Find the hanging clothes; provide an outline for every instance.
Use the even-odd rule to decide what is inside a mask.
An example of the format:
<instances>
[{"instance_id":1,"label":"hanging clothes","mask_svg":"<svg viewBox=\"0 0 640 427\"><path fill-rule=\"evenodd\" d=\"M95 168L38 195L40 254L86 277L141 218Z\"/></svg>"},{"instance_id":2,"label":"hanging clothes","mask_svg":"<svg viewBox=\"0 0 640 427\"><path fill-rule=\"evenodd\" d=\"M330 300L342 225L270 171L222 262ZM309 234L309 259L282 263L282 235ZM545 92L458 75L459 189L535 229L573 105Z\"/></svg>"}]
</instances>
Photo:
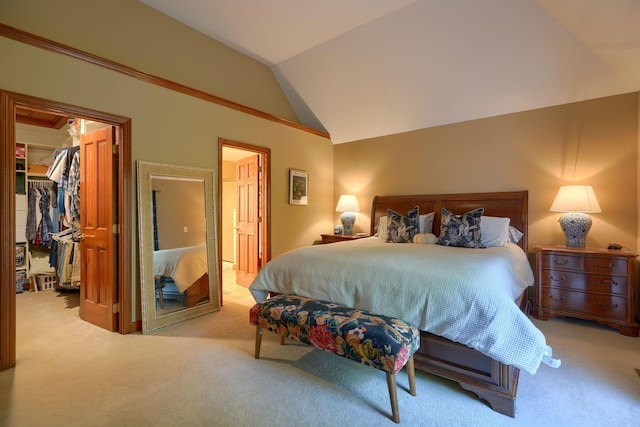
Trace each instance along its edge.
<instances>
[{"instance_id":1,"label":"hanging clothes","mask_svg":"<svg viewBox=\"0 0 640 427\"><path fill-rule=\"evenodd\" d=\"M53 181L58 183L57 205L58 211L64 218L63 224L68 227L74 226L78 228L80 219L80 203L79 192L80 170L80 146L75 146L58 149L54 152L46 175Z\"/></svg>"},{"instance_id":2,"label":"hanging clothes","mask_svg":"<svg viewBox=\"0 0 640 427\"><path fill-rule=\"evenodd\" d=\"M42 243L41 244L46 247L49 247L51 242L51 235L53 232L53 227L51 218L50 213L50 194L49 189L42 186L38 187L40 195L40 199L39 204L40 208L41 218L40 224L38 228L39 229Z\"/></svg>"},{"instance_id":3,"label":"hanging clothes","mask_svg":"<svg viewBox=\"0 0 640 427\"><path fill-rule=\"evenodd\" d=\"M36 238L37 228L37 209L36 211L38 192L35 186L29 185L28 190L28 207L26 224L25 237L27 241L32 241Z\"/></svg>"},{"instance_id":4,"label":"hanging clothes","mask_svg":"<svg viewBox=\"0 0 640 427\"><path fill-rule=\"evenodd\" d=\"M81 279L81 271L80 266L81 268L80 259L81 259L80 244L79 242L74 242L74 247L72 260L72 264L71 285L74 286L79 286Z\"/></svg>"},{"instance_id":5,"label":"hanging clothes","mask_svg":"<svg viewBox=\"0 0 640 427\"><path fill-rule=\"evenodd\" d=\"M54 211L59 219L60 227L54 231L45 224L43 228L47 228L52 240L51 246L50 265L55 267L58 277L58 286L65 288L77 288L80 284L81 277L80 252L80 241L82 237L80 229L80 146L74 146L57 149L53 154L46 175L53 181L57 183L57 192L54 200L50 200L50 204L55 205Z\"/></svg>"},{"instance_id":6,"label":"hanging clothes","mask_svg":"<svg viewBox=\"0 0 640 427\"><path fill-rule=\"evenodd\" d=\"M34 180L29 182L28 189L28 201L27 218L25 230L25 238L33 244L49 247L51 242L50 234L58 230L53 225L50 199L55 196L55 190L52 182L48 180Z\"/></svg>"},{"instance_id":7,"label":"hanging clothes","mask_svg":"<svg viewBox=\"0 0 640 427\"><path fill-rule=\"evenodd\" d=\"M71 164L68 175L68 180L67 191L70 202L69 204L70 208L70 216L71 222L75 224L79 227L80 221L80 152L76 151L73 155Z\"/></svg>"},{"instance_id":8,"label":"hanging clothes","mask_svg":"<svg viewBox=\"0 0 640 427\"><path fill-rule=\"evenodd\" d=\"M48 178L57 183L59 183L66 165L67 148L57 148L54 152L46 174Z\"/></svg>"},{"instance_id":9,"label":"hanging clothes","mask_svg":"<svg viewBox=\"0 0 640 427\"><path fill-rule=\"evenodd\" d=\"M81 237L80 233L71 229L67 229L61 232L52 234L53 243L50 259L50 265L55 267L58 278L58 286L64 288L77 288L80 284L81 273L80 270L80 245L79 240Z\"/></svg>"},{"instance_id":10,"label":"hanging clothes","mask_svg":"<svg viewBox=\"0 0 640 427\"><path fill-rule=\"evenodd\" d=\"M63 246L64 255L61 257L60 261L61 261L58 267L59 277L59 283L63 286L71 286L72 267L73 253L74 247L73 242L66 242Z\"/></svg>"}]
</instances>

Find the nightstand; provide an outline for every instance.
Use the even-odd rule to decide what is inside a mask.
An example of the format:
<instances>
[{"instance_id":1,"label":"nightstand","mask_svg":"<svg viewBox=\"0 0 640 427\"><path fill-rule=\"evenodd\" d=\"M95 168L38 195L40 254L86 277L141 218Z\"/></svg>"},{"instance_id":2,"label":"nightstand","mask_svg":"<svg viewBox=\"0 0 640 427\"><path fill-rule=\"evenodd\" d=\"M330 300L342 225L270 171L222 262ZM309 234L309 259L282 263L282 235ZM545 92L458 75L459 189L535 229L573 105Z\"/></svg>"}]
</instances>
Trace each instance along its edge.
<instances>
[{"instance_id":1,"label":"nightstand","mask_svg":"<svg viewBox=\"0 0 640 427\"><path fill-rule=\"evenodd\" d=\"M566 316L596 321L616 329L623 335L638 337L640 325L636 321L636 285L634 261L638 255L626 249L614 250L599 248L570 248L565 246L535 245L536 267L537 317L542 320L547 320L549 316Z\"/></svg>"},{"instance_id":2,"label":"nightstand","mask_svg":"<svg viewBox=\"0 0 640 427\"><path fill-rule=\"evenodd\" d=\"M370 237L367 235L358 235L360 234L347 235L337 234L339 235L331 234L322 234L322 239L321 244L335 243L335 242L355 240L356 239Z\"/></svg>"}]
</instances>

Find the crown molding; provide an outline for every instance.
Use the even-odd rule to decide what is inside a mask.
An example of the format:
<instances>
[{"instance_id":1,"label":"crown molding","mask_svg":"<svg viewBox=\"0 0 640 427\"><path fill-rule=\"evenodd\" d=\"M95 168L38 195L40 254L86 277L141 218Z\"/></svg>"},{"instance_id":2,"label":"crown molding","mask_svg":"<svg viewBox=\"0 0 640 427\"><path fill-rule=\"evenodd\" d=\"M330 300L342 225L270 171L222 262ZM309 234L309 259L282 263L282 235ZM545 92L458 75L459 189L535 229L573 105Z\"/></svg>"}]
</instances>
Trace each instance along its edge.
<instances>
[{"instance_id":1,"label":"crown molding","mask_svg":"<svg viewBox=\"0 0 640 427\"><path fill-rule=\"evenodd\" d=\"M0 23L0 36L33 46L80 60L117 72L142 81L187 95L220 105L237 111L297 129L312 134L326 138L331 138L328 133L252 108L176 82L146 73L120 63L80 50L45 38L13 27Z\"/></svg>"}]
</instances>

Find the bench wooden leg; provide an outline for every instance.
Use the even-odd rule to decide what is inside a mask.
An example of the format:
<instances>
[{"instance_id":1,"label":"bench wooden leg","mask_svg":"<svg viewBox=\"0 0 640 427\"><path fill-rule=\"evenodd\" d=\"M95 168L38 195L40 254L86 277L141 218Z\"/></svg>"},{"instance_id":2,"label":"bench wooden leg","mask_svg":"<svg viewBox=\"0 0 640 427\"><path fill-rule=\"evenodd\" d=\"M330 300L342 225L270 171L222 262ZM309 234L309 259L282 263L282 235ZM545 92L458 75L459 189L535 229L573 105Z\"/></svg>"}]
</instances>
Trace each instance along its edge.
<instances>
[{"instance_id":1,"label":"bench wooden leg","mask_svg":"<svg viewBox=\"0 0 640 427\"><path fill-rule=\"evenodd\" d=\"M410 393L412 396L416 396L416 391L415 370L414 359L412 355L408 360L406 364L406 367L410 389Z\"/></svg>"},{"instance_id":2,"label":"bench wooden leg","mask_svg":"<svg viewBox=\"0 0 640 427\"><path fill-rule=\"evenodd\" d=\"M260 353L261 343L263 331L261 327L256 325L255 351L254 356L254 358L259 359Z\"/></svg>"},{"instance_id":3,"label":"bench wooden leg","mask_svg":"<svg viewBox=\"0 0 640 427\"><path fill-rule=\"evenodd\" d=\"M400 419L399 414L397 398L396 381L395 375L394 375L386 371L386 375L389 393L391 403L392 413L392 420L396 423L400 423Z\"/></svg>"},{"instance_id":4,"label":"bench wooden leg","mask_svg":"<svg viewBox=\"0 0 640 427\"><path fill-rule=\"evenodd\" d=\"M398 407L397 398L397 393L396 378L393 374L386 372L387 381L392 411L392 420L397 423L400 423L399 411ZM406 369L407 369L410 392L411 396L416 396L415 369L413 355L408 360L406 364Z\"/></svg>"},{"instance_id":5,"label":"bench wooden leg","mask_svg":"<svg viewBox=\"0 0 640 427\"><path fill-rule=\"evenodd\" d=\"M284 335L280 335L280 345L284 345L285 343L285 337Z\"/></svg>"}]
</instances>

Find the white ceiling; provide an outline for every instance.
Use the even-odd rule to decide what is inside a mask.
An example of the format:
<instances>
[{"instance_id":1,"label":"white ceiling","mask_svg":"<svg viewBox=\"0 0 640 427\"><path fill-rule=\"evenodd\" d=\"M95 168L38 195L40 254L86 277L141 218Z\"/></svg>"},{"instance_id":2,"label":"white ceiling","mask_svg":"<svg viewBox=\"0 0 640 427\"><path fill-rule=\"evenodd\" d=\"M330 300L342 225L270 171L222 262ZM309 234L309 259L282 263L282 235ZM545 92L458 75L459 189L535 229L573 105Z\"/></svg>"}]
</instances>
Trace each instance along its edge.
<instances>
[{"instance_id":1,"label":"white ceiling","mask_svg":"<svg viewBox=\"0 0 640 427\"><path fill-rule=\"evenodd\" d=\"M342 143L446 124L636 91L640 90L640 0L209 0L140 0L161 12L270 66L303 124L329 132L334 143Z\"/></svg>"}]
</instances>

